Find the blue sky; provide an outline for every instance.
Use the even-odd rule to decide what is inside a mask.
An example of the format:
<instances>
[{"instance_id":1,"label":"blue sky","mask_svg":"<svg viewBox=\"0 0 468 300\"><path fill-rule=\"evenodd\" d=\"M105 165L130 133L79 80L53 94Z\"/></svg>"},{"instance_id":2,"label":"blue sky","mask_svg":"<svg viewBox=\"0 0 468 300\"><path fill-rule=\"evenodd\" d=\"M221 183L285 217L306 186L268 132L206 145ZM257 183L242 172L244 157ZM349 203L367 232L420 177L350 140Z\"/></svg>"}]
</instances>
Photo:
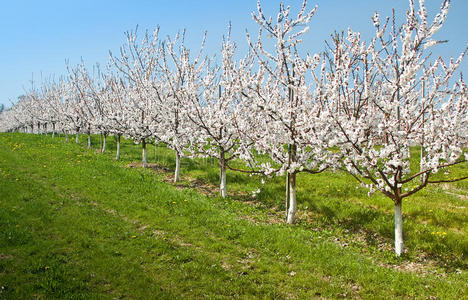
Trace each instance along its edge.
<instances>
[{"instance_id":1,"label":"blue sky","mask_svg":"<svg viewBox=\"0 0 468 300\"><path fill-rule=\"evenodd\" d=\"M3 1L0 14L0 103L9 106L10 100L15 101L29 86L32 78L39 83L41 75L47 77L55 74L56 77L66 74L65 59L69 60L72 65L78 63L82 57L89 66L95 63L105 64L108 58L108 51L118 52L119 47L124 41L124 31L134 29L137 24L141 30L152 29L159 25L163 35L172 34L182 29L187 28L187 43L191 48L198 49L204 30L208 31L206 52L213 53L219 49L221 37L226 31L228 23L232 22L233 39L238 43L240 52L247 49L245 34L246 28L255 36L258 28L251 18L251 12L256 10L256 0L217 1L213 0L145 0L124 1L116 0L83 0L79 1L55 0L29 1L17 0L15 1ZM310 24L311 29L304 40L304 48L311 53L324 50L324 42L334 30L346 30L348 26L368 37L374 32L370 18L376 10L383 16L390 15L393 6L402 18L408 5L408 0L309 0L308 7L319 6L318 10ZM468 42L468 0L453 0L446 25L436 36L441 39L448 39L450 43L436 46L433 53L446 58L459 55L465 48ZM272 0L262 0L265 13L275 16L280 1ZM430 16L434 15L442 0L426 0ZM291 5L294 13L300 7L302 0L282 1L287 5ZM468 57L461 66L464 74L468 74Z\"/></svg>"}]
</instances>

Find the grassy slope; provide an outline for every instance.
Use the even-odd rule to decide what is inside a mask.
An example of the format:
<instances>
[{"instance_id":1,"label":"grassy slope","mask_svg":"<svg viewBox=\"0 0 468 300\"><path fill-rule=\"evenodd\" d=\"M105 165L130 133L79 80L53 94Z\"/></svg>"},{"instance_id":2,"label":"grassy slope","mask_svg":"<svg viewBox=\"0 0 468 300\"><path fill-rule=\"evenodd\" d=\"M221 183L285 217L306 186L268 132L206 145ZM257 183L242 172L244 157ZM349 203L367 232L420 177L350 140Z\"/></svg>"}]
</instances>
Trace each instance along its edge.
<instances>
[{"instance_id":1,"label":"grassy slope","mask_svg":"<svg viewBox=\"0 0 468 300\"><path fill-rule=\"evenodd\" d=\"M102 155L65 142L62 138L3 133L0 137L0 289L0 298L113 298L117 297L146 298L221 298L228 297L251 298L289 298L338 297L387 298L391 296L462 298L468 296L466 263L467 239L466 183L459 183L443 188L432 188L408 200L404 205L406 238L410 253L398 260L391 254L392 218L392 204L377 194L370 198L343 173L299 176L300 222L294 228L277 222L283 194L281 178L268 180L255 201L224 200L205 196L196 188L180 189L182 185L193 186L194 178L216 184L216 166L184 160L183 174L186 181L177 187L164 182L167 173L125 167L128 163L139 159L139 149L127 142L123 146L123 162L113 162L111 153ZM240 192L256 190L261 185L258 179L230 173L228 188L237 193L235 199L246 199ZM155 149L160 164L172 165L172 155L167 149ZM431 262L423 263L426 256ZM109 148L114 147L110 138Z\"/></svg>"}]
</instances>

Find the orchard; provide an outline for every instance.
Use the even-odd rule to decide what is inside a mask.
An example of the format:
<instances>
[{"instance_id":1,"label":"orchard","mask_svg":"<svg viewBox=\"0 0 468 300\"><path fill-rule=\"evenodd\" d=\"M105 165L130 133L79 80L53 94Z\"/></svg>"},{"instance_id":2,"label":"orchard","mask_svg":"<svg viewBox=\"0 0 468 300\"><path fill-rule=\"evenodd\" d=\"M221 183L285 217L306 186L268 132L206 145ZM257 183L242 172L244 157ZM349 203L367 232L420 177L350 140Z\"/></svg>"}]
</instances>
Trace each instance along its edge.
<instances>
[{"instance_id":1,"label":"orchard","mask_svg":"<svg viewBox=\"0 0 468 300\"><path fill-rule=\"evenodd\" d=\"M201 40L199 49L186 48L184 31L174 36L160 37L159 28L140 36L136 30L128 32L119 53L110 53L109 61L104 67L86 68L84 63L74 66L66 65L67 76L54 80L47 80L33 87L12 107L0 113L0 131L45 134L72 136L78 144L80 134L87 134L90 149L92 133L101 135L100 152L110 151L105 142L111 135L116 137L116 161L121 157L120 141L123 136L141 145L143 168L148 164L147 144L163 143L175 153L174 182L180 181L181 158L211 157L217 160L219 167L219 195L229 199L229 192L226 169L264 177L285 176L286 223L295 224L297 211L296 178L298 173L346 172L371 193L380 192L394 203L395 252L397 256L403 255L403 200L430 185L466 180L468 175L451 176L451 167L468 163L468 89L461 74L457 72L468 48L462 49L459 58L431 57L431 48L443 42L433 38L446 21L450 0L444 0L434 19L429 19L423 0L416 4L411 0L403 22L399 25L395 14L384 19L377 13L371 18L376 33L368 40L350 28L345 32L332 34L323 53L306 53L301 39L308 34L309 24L318 8L309 9L306 0L294 16L290 8L280 4L278 14L272 17L264 15L260 1L252 17L258 25L258 33L247 32L248 53L239 53L228 28L215 58L204 53L205 37ZM410 153L416 146L420 151L418 165L410 164Z\"/></svg>"}]
</instances>

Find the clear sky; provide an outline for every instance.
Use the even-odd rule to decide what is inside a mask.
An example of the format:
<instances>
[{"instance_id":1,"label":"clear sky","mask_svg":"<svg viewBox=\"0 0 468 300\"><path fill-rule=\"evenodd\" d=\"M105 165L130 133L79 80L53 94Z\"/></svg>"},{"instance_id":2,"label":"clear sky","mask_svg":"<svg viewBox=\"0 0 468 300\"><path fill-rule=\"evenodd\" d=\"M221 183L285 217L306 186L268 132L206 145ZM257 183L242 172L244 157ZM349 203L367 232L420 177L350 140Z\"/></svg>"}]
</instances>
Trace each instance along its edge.
<instances>
[{"instance_id":1,"label":"clear sky","mask_svg":"<svg viewBox=\"0 0 468 300\"><path fill-rule=\"evenodd\" d=\"M38 82L41 76L47 77L55 74L56 77L66 74L65 62L67 58L72 65L78 63L82 57L89 66L95 63L105 64L108 58L108 51L117 52L120 45L124 43L124 31L133 30L137 24L140 30L153 29L159 24L163 36L174 33L182 29L187 28L187 43L190 48L198 49L204 30L208 31L206 51L211 54L219 50L221 37L226 31L228 23L232 22L233 39L238 43L240 52L247 49L245 34L246 28L255 36L258 29L251 17L251 12L256 10L256 0L125 0L55 0L27 1L23 0L1 1L0 13L0 104L10 105L10 100L14 101L29 87L32 77ZM304 48L311 53L324 51L324 40L329 40L330 32L345 30L350 26L353 30L362 32L365 37L369 37L374 31L370 18L376 10L383 16L391 15L392 6L396 9L399 16L403 17L408 4L408 0L309 0L308 7L319 6L318 10L310 24L311 29L304 40ZM435 47L434 54L446 58L459 55L465 48L468 42L468 0L452 0L448 19L443 29L438 33L437 37L450 42ZM274 0L261 0L266 14L275 15L280 1ZM426 0L430 16L434 15L443 0ZM294 14L300 6L302 0L282 1L292 7ZM462 72L468 75L468 56L462 64Z\"/></svg>"}]
</instances>

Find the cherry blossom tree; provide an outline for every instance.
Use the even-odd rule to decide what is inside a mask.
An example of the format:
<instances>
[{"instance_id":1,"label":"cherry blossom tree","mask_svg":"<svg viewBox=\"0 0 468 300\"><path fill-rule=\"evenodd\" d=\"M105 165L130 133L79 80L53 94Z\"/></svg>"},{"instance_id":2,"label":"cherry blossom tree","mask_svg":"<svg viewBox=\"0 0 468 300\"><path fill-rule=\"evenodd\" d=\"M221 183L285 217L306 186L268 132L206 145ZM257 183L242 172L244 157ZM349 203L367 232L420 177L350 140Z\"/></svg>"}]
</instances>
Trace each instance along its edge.
<instances>
[{"instance_id":1,"label":"cherry blossom tree","mask_svg":"<svg viewBox=\"0 0 468 300\"><path fill-rule=\"evenodd\" d=\"M186 97L187 108L186 116L192 124L190 136L191 138L189 150L195 155L212 157L218 159L220 170L220 194L224 199L227 195L226 172L229 162L240 155L240 137L235 121L240 118L240 86L239 76L246 65L245 61L235 62L234 58L236 46L230 39L230 27L228 34L223 38L221 60L221 66L213 66L213 59L206 59L197 66L198 57L192 65L184 64L189 66L189 82Z\"/></svg>"},{"instance_id":2,"label":"cherry blossom tree","mask_svg":"<svg viewBox=\"0 0 468 300\"><path fill-rule=\"evenodd\" d=\"M454 73L460 65L466 50L455 60L451 59L447 65L441 57L433 59L426 49L441 43L432 37L442 26L446 18L450 2L445 0L433 21L429 22L423 0L419 1L418 7L410 0L405 22L397 27L395 14L382 24L378 12L372 18L376 31L375 36L368 44L362 40L360 34L349 30L347 34L336 35L329 51L329 70L324 74L322 100L327 103L328 116L337 133L334 141L344 156L343 165L357 180L368 187L372 193L376 188L395 203L395 251L398 256L403 253L402 200L430 184L460 180L468 177L454 178L439 175L451 166L466 162L468 157L463 148L467 141L468 100L466 86L462 79L453 84ZM412 172L410 162L410 146L420 144L423 149L418 172Z\"/></svg>"},{"instance_id":3,"label":"cherry blossom tree","mask_svg":"<svg viewBox=\"0 0 468 300\"><path fill-rule=\"evenodd\" d=\"M91 77L89 73L85 69L81 69L81 76L88 92L89 97L93 104L94 114L94 118L91 119L91 126L100 132L101 138L100 149L103 154L106 148L106 139L111 127L109 120L111 113L109 105L108 106L109 101L108 97L112 96L111 84L112 86L112 79L111 79L100 71L99 65L96 65L95 70L95 76Z\"/></svg>"},{"instance_id":4,"label":"cherry blossom tree","mask_svg":"<svg viewBox=\"0 0 468 300\"><path fill-rule=\"evenodd\" d=\"M32 105L31 107L32 100L29 92L27 94L19 97L18 100L11 108L3 110L0 116L0 126L2 132L8 132L21 131L25 132L34 133L34 124L36 124L34 112L32 110Z\"/></svg>"},{"instance_id":5,"label":"cherry blossom tree","mask_svg":"<svg viewBox=\"0 0 468 300\"><path fill-rule=\"evenodd\" d=\"M90 88L94 83L90 83L93 79L88 74L83 62L82 62L74 68L67 67L69 74L69 80L71 84L71 94L75 105L76 113L81 123L82 128L86 128L87 140L87 148L91 149L91 134L94 129L93 126L97 117L96 103L93 98Z\"/></svg>"},{"instance_id":6,"label":"cherry blossom tree","mask_svg":"<svg viewBox=\"0 0 468 300\"><path fill-rule=\"evenodd\" d=\"M42 83L40 97L42 99L37 99L37 101L42 101L43 113L43 118L48 123L52 124L52 137L54 137L57 130L58 129L62 128L65 121L63 111L63 102L66 91L66 86L64 83L63 79L60 79L56 82L50 80L46 82ZM56 128L58 124L61 128Z\"/></svg>"},{"instance_id":7,"label":"cherry blossom tree","mask_svg":"<svg viewBox=\"0 0 468 300\"><path fill-rule=\"evenodd\" d=\"M104 80L106 83L106 99L103 103L104 108L107 113L107 119L106 126L109 132L116 136L117 149L116 150L116 160L119 160L121 152L120 149L122 135L125 135L128 130L129 126L127 121L128 119L129 108L130 104L126 100L126 87L117 74L113 74L110 70L104 75Z\"/></svg>"},{"instance_id":8,"label":"cherry blossom tree","mask_svg":"<svg viewBox=\"0 0 468 300\"><path fill-rule=\"evenodd\" d=\"M203 70L204 62L201 58L204 41L198 55L193 61L190 55L190 51L185 45L185 30L181 34L177 34L173 40L168 36L160 48L159 72L157 80L153 86L157 99L158 106L161 112L160 133L160 139L176 152L176 164L174 176L174 182L178 182L180 175L180 161L189 142L190 126L187 115L185 110L190 106L190 102L186 97L191 94L187 92L189 81L192 83L197 80L199 75Z\"/></svg>"},{"instance_id":9,"label":"cherry blossom tree","mask_svg":"<svg viewBox=\"0 0 468 300\"><path fill-rule=\"evenodd\" d=\"M146 145L149 139L157 137L160 112L156 104L156 96L152 88L154 79L158 65L158 42L159 28L156 28L151 36L147 32L141 41L138 40L136 31L127 33L127 43L121 47L119 58L111 54L111 61L114 65L121 73L126 85L125 93L125 97L132 105L128 107L128 135L142 144L142 163L143 167L147 167L147 158Z\"/></svg>"},{"instance_id":10,"label":"cherry blossom tree","mask_svg":"<svg viewBox=\"0 0 468 300\"><path fill-rule=\"evenodd\" d=\"M15 123L14 118L14 112L10 109L5 109L4 106L2 110L0 113L0 132L8 132L12 130L13 130L14 124ZM27 126L23 126L23 130L27 133Z\"/></svg>"},{"instance_id":11,"label":"cherry blossom tree","mask_svg":"<svg viewBox=\"0 0 468 300\"><path fill-rule=\"evenodd\" d=\"M74 131L76 136L75 141L76 144L79 144L79 135L81 131L86 125L86 121L83 115L80 103L79 95L72 82L68 81L66 83L66 92L64 97L63 108L63 112L66 123L65 121L66 130Z\"/></svg>"},{"instance_id":12,"label":"cherry blossom tree","mask_svg":"<svg viewBox=\"0 0 468 300\"><path fill-rule=\"evenodd\" d=\"M296 206L296 176L298 172L320 173L333 165L336 159L332 152L328 150L328 140L330 136L330 129L321 115L320 106L317 101L316 92L318 88L311 79L315 74L315 70L321 61L319 55L301 55L299 48L302 41L302 37L309 29L308 24L317 9L307 10L307 1L303 1L302 7L295 18L290 18L290 8L280 4L279 12L276 19L266 17L258 0L257 13L251 14L260 28L257 42L253 42L248 33L247 38L259 68L244 84L246 88L243 93L253 102L249 110L254 117L248 118L255 123L243 127L256 130L244 134L251 142L255 150L262 154L268 154L278 167L276 168L269 164L260 165L266 172L271 173L286 174L286 200L287 222L291 224L295 222ZM270 41L263 39L263 30L274 40ZM267 44L272 44L273 50L265 49Z\"/></svg>"},{"instance_id":13,"label":"cherry blossom tree","mask_svg":"<svg viewBox=\"0 0 468 300\"><path fill-rule=\"evenodd\" d=\"M10 123L10 130L17 130L23 127L29 128L29 133L34 133L34 127L37 123L36 118L37 118L34 110L35 106L32 105L33 100L32 99L31 92L26 93L28 94L22 96L18 98L18 102L9 110L9 116L8 120Z\"/></svg>"}]
</instances>

